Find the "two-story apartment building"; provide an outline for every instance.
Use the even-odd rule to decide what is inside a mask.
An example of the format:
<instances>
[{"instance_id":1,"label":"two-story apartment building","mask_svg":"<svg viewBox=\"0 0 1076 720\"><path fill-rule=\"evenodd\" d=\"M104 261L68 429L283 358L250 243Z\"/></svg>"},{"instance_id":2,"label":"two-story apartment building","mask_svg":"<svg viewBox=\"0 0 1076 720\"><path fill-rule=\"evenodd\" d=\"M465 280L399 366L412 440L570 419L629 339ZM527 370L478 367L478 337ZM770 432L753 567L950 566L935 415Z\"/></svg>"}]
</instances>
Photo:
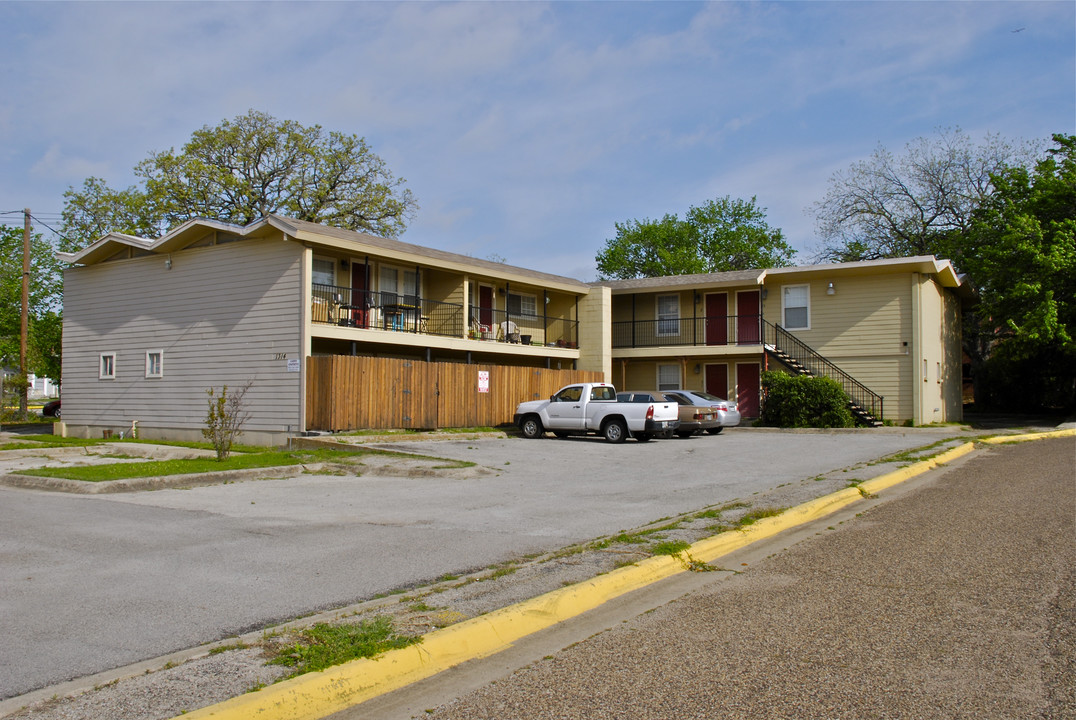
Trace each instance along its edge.
<instances>
[{"instance_id":1,"label":"two-story apartment building","mask_svg":"<svg viewBox=\"0 0 1076 720\"><path fill-rule=\"evenodd\" d=\"M87 437L136 425L143 436L199 439L206 412L206 388L253 383L247 397L246 441L276 443L311 428L308 419L308 358L343 355L523 368L587 369L628 390L675 386L705 390L738 401L746 417L758 415L760 373L768 367L809 368L820 374L835 365L852 379L846 386L871 418L922 423L960 418L959 279L948 262L922 258L592 283L274 215L242 227L209 220L190 221L156 240L111 233L78 252L58 255L71 266L65 271L62 433Z\"/></svg>"},{"instance_id":2,"label":"two-story apartment building","mask_svg":"<svg viewBox=\"0 0 1076 720\"><path fill-rule=\"evenodd\" d=\"M804 370L838 379L869 420L926 423L961 419L961 380L960 301L968 291L950 263L929 256L885 260L603 282L612 292L612 382L621 388L695 388L737 401L746 418L760 415L760 373L766 369Z\"/></svg>"},{"instance_id":3,"label":"two-story apartment building","mask_svg":"<svg viewBox=\"0 0 1076 720\"><path fill-rule=\"evenodd\" d=\"M226 385L234 389L254 380L246 404L251 416L244 429L249 441L277 442L306 429L306 357L330 354L407 358L416 360L559 368L602 362L580 345L580 318L589 315L588 298L603 295L577 280L274 215L243 227L207 220L190 221L155 241L112 233L79 252L59 255L66 263L63 351L63 428L68 434L99 437L101 428L123 429L136 422L143 435L199 439L206 412L206 388Z\"/></svg>"}]
</instances>

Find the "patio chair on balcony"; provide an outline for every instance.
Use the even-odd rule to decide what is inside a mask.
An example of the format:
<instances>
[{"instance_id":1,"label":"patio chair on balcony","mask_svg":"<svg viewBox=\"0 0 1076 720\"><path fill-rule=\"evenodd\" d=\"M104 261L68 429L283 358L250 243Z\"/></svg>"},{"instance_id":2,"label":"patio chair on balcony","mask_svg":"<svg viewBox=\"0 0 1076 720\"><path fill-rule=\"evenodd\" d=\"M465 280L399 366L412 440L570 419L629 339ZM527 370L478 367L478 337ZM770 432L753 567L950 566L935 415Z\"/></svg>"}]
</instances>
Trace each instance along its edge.
<instances>
[{"instance_id":1,"label":"patio chair on balcony","mask_svg":"<svg viewBox=\"0 0 1076 720\"><path fill-rule=\"evenodd\" d=\"M518 326L514 321L508 320L499 324L498 340L519 344L520 340L520 335Z\"/></svg>"}]
</instances>

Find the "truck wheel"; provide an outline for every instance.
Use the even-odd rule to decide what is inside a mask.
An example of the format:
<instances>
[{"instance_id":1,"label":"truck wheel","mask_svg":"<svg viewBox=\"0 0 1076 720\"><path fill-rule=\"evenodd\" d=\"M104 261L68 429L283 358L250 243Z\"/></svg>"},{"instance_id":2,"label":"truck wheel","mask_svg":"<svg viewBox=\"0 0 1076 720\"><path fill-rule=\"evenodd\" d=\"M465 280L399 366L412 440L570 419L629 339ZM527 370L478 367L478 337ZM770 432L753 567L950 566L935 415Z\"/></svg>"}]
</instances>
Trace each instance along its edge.
<instances>
[{"instance_id":1,"label":"truck wheel","mask_svg":"<svg viewBox=\"0 0 1076 720\"><path fill-rule=\"evenodd\" d=\"M611 443L622 443L627 438L628 432L626 425L623 420L615 418L606 422L602 429L602 433L605 440Z\"/></svg>"},{"instance_id":2,"label":"truck wheel","mask_svg":"<svg viewBox=\"0 0 1076 720\"><path fill-rule=\"evenodd\" d=\"M530 439L539 438L545 433L540 420L535 416L528 416L523 419L520 425L520 428L524 437Z\"/></svg>"}]
</instances>

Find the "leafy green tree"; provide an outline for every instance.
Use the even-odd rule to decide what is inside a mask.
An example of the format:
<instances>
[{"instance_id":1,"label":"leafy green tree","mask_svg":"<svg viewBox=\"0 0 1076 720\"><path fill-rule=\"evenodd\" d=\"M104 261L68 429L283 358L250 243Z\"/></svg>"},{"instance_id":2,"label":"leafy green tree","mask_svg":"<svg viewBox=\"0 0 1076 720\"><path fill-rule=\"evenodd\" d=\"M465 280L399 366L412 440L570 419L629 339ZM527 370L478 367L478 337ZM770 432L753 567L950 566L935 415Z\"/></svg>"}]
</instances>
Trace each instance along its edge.
<instances>
[{"instance_id":1,"label":"leafy green tree","mask_svg":"<svg viewBox=\"0 0 1076 720\"><path fill-rule=\"evenodd\" d=\"M1013 144L993 134L977 146L963 130L940 130L935 137L912 140L899 158L880 145L869 159L854 164L833 176L825 198L815 205L817 231L823 242L818 253L819 259L841 262L934 254L947 257L953 238L963 237L970 227L974 211L995 192L992 177L1010 167L1031 167L1040 147L1035 143Z\"/></svg>"},{"instance_id":2,"label":"leafy green tree","mask_svg":"<svg viewBox=\"0 0 1076 720\"><path fill-rule=\"evenodd\" d=\"M115 191L98 178L88 178L80 192L71 187L65 194L64 234L86 243L112 231L148 236L156 236L192 218L203 217L244 225L273 212L299 219L388 236L401 235L418 206L403 180L393 176L382 159L359 136L325 131L318 125L306 127L292 120L280 121L266 113L250 110L246 115L195 131L181 151L153 152L133 169L143 186Z\"/></svg>"},{"instance_id":3,"label":"leafy green tree","mask_svg":"<svg viewBox=\"0 0 1076 720\"><path fill-rule=\"evenodd\" d=\"M62 303L62 268L54 254L55 248L39 234L31 234L31 262L29 300L28 372L59 380L60 349L59 344L59 313ZM20 351L23 260L23 229L0 225L0 365L18 366Z\"/></svg>"},{"instance_id":4,"label":"leafy green tree","mask_svg":"<svg viewBox=\"0 0 1076 720\"><path fill-rule=\"evenodd\" d=\"M1073 407L1076 403L1076 135L1053 135L1054 145L1032 170L1016 166L993 175L994 194L976 210L969 231L954 252L956 262L967 271L979 290L978 323L991 351L982 368L989 381L989 402L1008 407Z\"/></svg>"},{"instance_id":5,"label":"leafy green tree","mask_svg":"<svg viewBox=\"0 0 1076 720\"><path fill-rule=\"evenodd\" d=\"M765 219L765 209L757 206L755 197L747 201L726 196L690 208L683 219L667 214L660 220L634 220L615 224L617 233L595 257L600 279L624 279L717 272L789 265L796 251L785 242L781 230L769 226Z\"/></svg>"}]
</instances>

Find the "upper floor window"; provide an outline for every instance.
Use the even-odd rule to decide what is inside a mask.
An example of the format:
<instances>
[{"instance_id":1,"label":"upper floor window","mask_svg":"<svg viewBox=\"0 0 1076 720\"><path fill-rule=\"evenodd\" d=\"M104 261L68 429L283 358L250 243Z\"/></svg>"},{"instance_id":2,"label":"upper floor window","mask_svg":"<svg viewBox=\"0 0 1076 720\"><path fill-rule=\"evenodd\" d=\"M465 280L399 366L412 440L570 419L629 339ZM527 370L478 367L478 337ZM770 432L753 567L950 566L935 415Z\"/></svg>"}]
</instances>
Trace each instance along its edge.
<instances>
[{"instance_id":1,"label":"upper floor window","mask_svg":"<svg viewBox=\"0 0 1076 720\"><path fill-rule=\"evenodd\" d=\"M116 365L116 355L113 351L108 353L101 353L99 357L99 379L115 379Z\"/></svg>"},{"instance_id":2,"label":"upper floor window","mask_svg":"<svg viewBox=\"0 0 1076 720\"><path fill-rule=\"evenodd\" d=\"M510 315L520 316L537 317L537 299L535 295L529 295L509 293L507 299L507 310Z\"/></svg>"},{"instance_id":3,"label":"upper floor window","mask_svg":"<svg viewBox=\"0 0 1076 720\"><path fill-rule=\"evenodd\" d=\"M320 285L331 286L335 285L335 262L331 259L314 257L312 265L312 272L311 276L313 285Z\"/></svg>"},{"instance_id":4,"label":"upper floor window","mask_svg":"<svg viewBox=\"0 0 1076 720\"><path fill-rule=\"evenodd\" d=\"M656 334L660 336L678 335L680 331L679 324L679 295L662 295L657 297L657 323Z\"/></svg>"},{"instance_id":5,"label":"upper floor window","mask_svg":"<svg viewBox=\"0 0 1076 720\"><path fill-rule=\"evenodd\" d=\"M783 327L790 330L799 329L804 330L810 328L809 319L809 285L797 285L795 286L783 286L782 291L782 309Z\"/></svg>"},{"instance_id":6,"label":"upper floor window","mask_svg":"<svg viewBox=\"0 0 1076 720\"><path fill-rule=\"evenodd\" d=\"M399 300L399 295L412 299L417 299L418 293L417 273L413 270L406 270L389 266L381 266L379 274L379 289L382 294L382 303L393 303Z\"/></svg>"}]
</instances>

